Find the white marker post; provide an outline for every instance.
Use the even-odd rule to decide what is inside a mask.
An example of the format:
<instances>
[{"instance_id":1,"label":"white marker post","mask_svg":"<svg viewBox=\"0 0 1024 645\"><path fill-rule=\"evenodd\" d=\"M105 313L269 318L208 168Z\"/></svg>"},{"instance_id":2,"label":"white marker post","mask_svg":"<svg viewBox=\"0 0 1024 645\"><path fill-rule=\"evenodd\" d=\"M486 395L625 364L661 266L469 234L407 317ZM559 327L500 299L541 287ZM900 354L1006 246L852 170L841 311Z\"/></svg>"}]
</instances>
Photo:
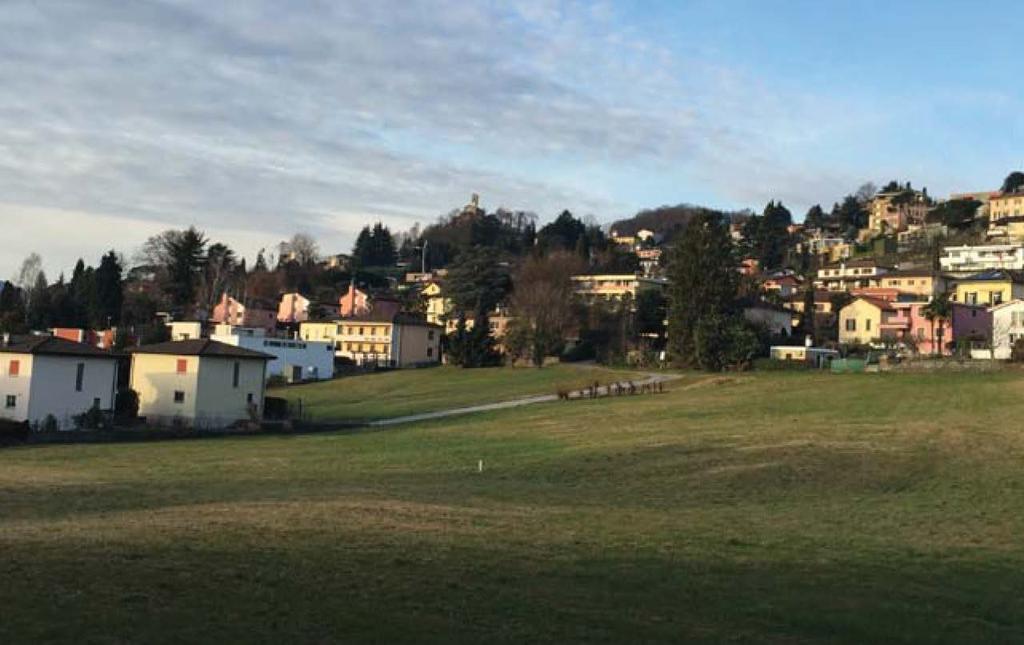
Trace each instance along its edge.
<instances>
[{"instance_id":1,"label":"white marker post","mask_svg":"<svg viewBox=\"0 0 1024 645\"><path fill-rule=\"evenodd\" d=\"M481 458L478 462L478 472L481 473L484 471L484 462Z\"/></svg>"}]
</instances>

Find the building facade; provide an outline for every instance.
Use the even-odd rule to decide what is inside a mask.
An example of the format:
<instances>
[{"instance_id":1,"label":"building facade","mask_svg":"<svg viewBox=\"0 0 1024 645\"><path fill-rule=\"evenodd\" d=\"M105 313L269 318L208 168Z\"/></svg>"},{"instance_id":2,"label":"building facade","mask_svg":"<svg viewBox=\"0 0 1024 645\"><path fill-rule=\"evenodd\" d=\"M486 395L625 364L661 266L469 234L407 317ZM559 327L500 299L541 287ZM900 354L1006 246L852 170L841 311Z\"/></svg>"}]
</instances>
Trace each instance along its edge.
<instances>
[{"instance_id":1,"label":"building facade","mask_svg":"<svg viewBox=\"0 0 1024 645\"><path fill-rule=\"evenodd\" d=\"M1014 244L996 244L990 245L945 247L940 258L940 267L942 272L962 277L983 271L996 270L1024 271L1024 245Z\"/></svg>"},{"instance_id":2,"label":"building facade","mask_svg":"<svg viewBox=\"0 0 1024 645\"><path fill-rule=\"evenodd\" d=\"M856 261L824 267L818 270L815 285L818 289L835 292L840 291L849 291L859 288L879 287L883 276L891 271L890 267L881 266L872 261Z\"/></svg>"},{"instance_id":3,"label":"building facade","mask_svg":"<svg viewBox=\"0 0 1024 645\"><path fill-rule=\"evenodd\" d=\"M307 341L327 341L333 346L336 356L350 360L359 365L378 365L387 367L406 368L440 363L442 327L408 315L400 314L388 317L371 315L327 321L312 321L301 324L300 337Z\"/></svg>"},{"instance_id":4,"label":"building facade","mask_svg":"<svg viewBox=\"0 0 1024 645\"><path fill-rule=\"evenodd\" d=\"M152 424L181 424L199 428L224 428L239 422L259 420L262 416L266 384L266 362L273 359L270 355L210 340L203 339L161 343L137 348L131 351L131 386L139 395L139 414Z\"/></svg>"},{"instance_id":5,"label":"building facade","mask_svg":"<svg viewBox=\"0 0 1024 645\"><path fill-rule=\"evenodd\" d=\"M954 278L949 281L950 300L954 302L971 305L995 306L1015 299L1024 298L1024 273L1015 271L993 270L979 273L963 278Z\"/></svg>"},{"instance_id":6,"label":"building facade","mask_svg":"<svg viewBox=\"0 0 1024 645\"><path fill-rule=\"evenodd\" d=\"M0 417L16 421L26 421L32 424L44 424L48 417L52 417L60 429L66 430L75 428L74 417L95 408L106 411L113 410L117 386L117 360L112 354L88 345L50 336L34 336L15 338L0 335Z\"/></svg>"},{"instance_id":7,"label":"building facade","mask_svg":"<svg viewBox=\"0 0 1024 645\"><path fill-rule=\"evenodd\" d=\"M251 328L256 327L271 331L277 328L277 308L260 302L254 301L244 304L225 293L220 301L215 307L210 321L220 324L228 324Z\"/></svg>"},{"instance_id":8,"label":"building facade","mask_svg":"<svg viewBox=\"0 0 1024 645\"><path fill-rule=\"evenodd\" d=\"M334 346L328 341L309 341L296 338L268 337L262 329L251 329L220 325L211 336L211 340L269 355L271 359L266 362L266 374L268 378L276 376L281 377L290 383L331 379L334 375Z\"/></svg>"}]
</instances>

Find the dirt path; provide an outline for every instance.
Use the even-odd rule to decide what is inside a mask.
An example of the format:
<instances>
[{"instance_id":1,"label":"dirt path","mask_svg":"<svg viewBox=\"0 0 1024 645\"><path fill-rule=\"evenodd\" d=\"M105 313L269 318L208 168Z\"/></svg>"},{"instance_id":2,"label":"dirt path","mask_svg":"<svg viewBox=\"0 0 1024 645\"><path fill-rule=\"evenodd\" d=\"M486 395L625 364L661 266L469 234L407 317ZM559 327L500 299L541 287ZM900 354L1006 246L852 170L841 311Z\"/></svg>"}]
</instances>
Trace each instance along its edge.
<instances>
[{"instance_id":1,"label":"dirt path","mask_svg":"<svg viewBox=\"0 0 1024 645\"><path fill-rule=\"evenodd\" d=\"M412 423L422 421L525 406L556 401L560 399L557 394L548 394L520 398L499 402L464 407L372 421L366 425L373 427L382 427ZM641 380L632 380L633 384L638 387L651 384L663 383L680 379L682 375L676 374L652 373L640 373ZM581 399L588 398L588 393L586 389L569 392L569 399ZM599 396L608 396L612 390L613 384L600 386L597 391ZM620 384L629 383L628 379L620 382Z\"/></svg>"}]
</instances>

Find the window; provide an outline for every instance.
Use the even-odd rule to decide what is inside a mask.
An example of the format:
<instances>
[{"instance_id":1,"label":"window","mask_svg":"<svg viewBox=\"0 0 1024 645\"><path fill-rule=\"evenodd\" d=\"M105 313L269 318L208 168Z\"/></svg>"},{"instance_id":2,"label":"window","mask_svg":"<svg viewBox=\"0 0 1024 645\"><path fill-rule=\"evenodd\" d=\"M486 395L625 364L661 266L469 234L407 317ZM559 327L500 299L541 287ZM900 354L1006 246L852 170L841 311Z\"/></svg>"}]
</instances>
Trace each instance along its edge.
<instances>
[{"instance_id":1,"label":"window","mask_svg":"<svg viewBox=\"0 0 1024 645\"><path fill-rule=\"evenodd\" d=\"M187 372L188 363L186 359L178 359L177 361L176 370L178 374L183 374Z\"/></svg>"},{"instance_id":2,"label":"window","mask_svg":"<svg viewBox=\"0 0 1024 645\"><path fill-rule=\"evenodd\" d=\"M252 393L248 393L247 396L247 403L251 405L254 401L254 394Z\"/></svg>"},{"instance_id":3,"label":"window","mask_svg":"<svg viewBox=\"0 0 1024 645\"><path fill-rule=\"evenodd\" d=\"M433 355L433 349L432 347L428 347L426 351L426 354L428 358L431 358Z\"/></svg>"},{"instance_id":4,"label":"window","mask_svg":"<svg viewBox=\"0 0 1024 645\"><path fill-rule=\"evenodd\" d=\"M851 332L856 331L856 319L847 319L845 324L846 330Z\"/></svg>"},{"instance_id":5,"label":"window","mask_svg":"<svg viewBox=\"0 0 1024 645\"><path fill-rule=\"evenodd\" d=\"M94 398L93 403L93 408L98 409L100 409L101 405L101 399L97 397L98 398Z\"/></svg>"},{"instance_id":6,"label":"window","mask_svg":"<svg viewBox=\"0 0 1024 645\"><path fill-rule=\"evenodd\" d=\"M83 389L84 380L85 364L83 363L78 363L76 373L76 387L75 385L76 392L81 392Z\"/></svg>"},{"instance_id":7,"label":"window","mask_svg":"<svg viewBox=\"0 0 1024 645\"><path fill-rule=\"evenodd\" d=\"M16 400L17 400L15 395L6 395L5 407L9 409L16 407Z\"/></svg>"},{"instance_id":8,"label":"window","mask_svg":"<svg viewBox=\"0 0 1024 645\"><path fill-rule=\"evenodd\" d=\"M12 377L18 376L20 372L20 360L11 360L9 364L8 375Z\"/></svg>"},{"instance_id":9,"label":"window","mask_svg":"<svg viewBox=\"0 0 1024 645\"><path fill-rule=\"evenodd\" d=\"M871 329L871 319L866 319L865 322L865 331L870 331Z\"/></svg>"},{"instance_id":10,"label":"window","mask_svg":"<svg viewBox=\"0 0 1024 645\"><path fill-rule=\"evenodd\" d=\"M233 387L238 389L240 377L240 362L236 361L233 366Z\"/></svg>"},{"instance_id":11,"label":"window","mask_svg":"<svg viewBox=\"0 0 1024 645\"><path fill-rule=\"evenodd\" d=\"M184 403L185 399L185 393L182 391L174 391L174 403L179 404Z\"/></svg>"}]
</instances>

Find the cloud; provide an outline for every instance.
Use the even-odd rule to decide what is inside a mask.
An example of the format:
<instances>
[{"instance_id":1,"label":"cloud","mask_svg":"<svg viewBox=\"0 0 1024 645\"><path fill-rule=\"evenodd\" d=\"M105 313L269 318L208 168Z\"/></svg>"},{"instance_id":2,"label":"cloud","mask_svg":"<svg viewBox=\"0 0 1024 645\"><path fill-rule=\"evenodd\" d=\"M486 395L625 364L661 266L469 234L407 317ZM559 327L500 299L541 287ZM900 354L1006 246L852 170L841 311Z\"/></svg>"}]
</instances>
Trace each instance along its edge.
<instances>
[{"instance_id":1,"label":"cloud","mask_svg":"<svg viewBox=\"0 0 1024 645\"><path fill-rule=\"evenodd\" d=\"M0 240L0 274L12 273L26 248L39 248L50 269L70 266L79 252L94 258L107 246L133 247L144 230L196 224L249 253L302 230L318 235L325 250L345 250L363 224L378 217L396 228L427 220L464 202L471 192L481 192L487 205L529 208L549 217L566 207L610 221L644 204L635 196L597 184L585 168L679 174L714 187L723 201L765 198L780 182L793 199L807 199L807 186L832 186L845 182L798 160L780 166L775 156L780 147L817 137L803 125L804 114L742 74L705 61L682 60L631 27L609 3L544 0L499 3L456 0L239 2L94 0L90 2L12 0L0 15L0 169L0 217L9 233ZM63 239L75 225L74 244Z\"/></svg>"}]
</instances>

